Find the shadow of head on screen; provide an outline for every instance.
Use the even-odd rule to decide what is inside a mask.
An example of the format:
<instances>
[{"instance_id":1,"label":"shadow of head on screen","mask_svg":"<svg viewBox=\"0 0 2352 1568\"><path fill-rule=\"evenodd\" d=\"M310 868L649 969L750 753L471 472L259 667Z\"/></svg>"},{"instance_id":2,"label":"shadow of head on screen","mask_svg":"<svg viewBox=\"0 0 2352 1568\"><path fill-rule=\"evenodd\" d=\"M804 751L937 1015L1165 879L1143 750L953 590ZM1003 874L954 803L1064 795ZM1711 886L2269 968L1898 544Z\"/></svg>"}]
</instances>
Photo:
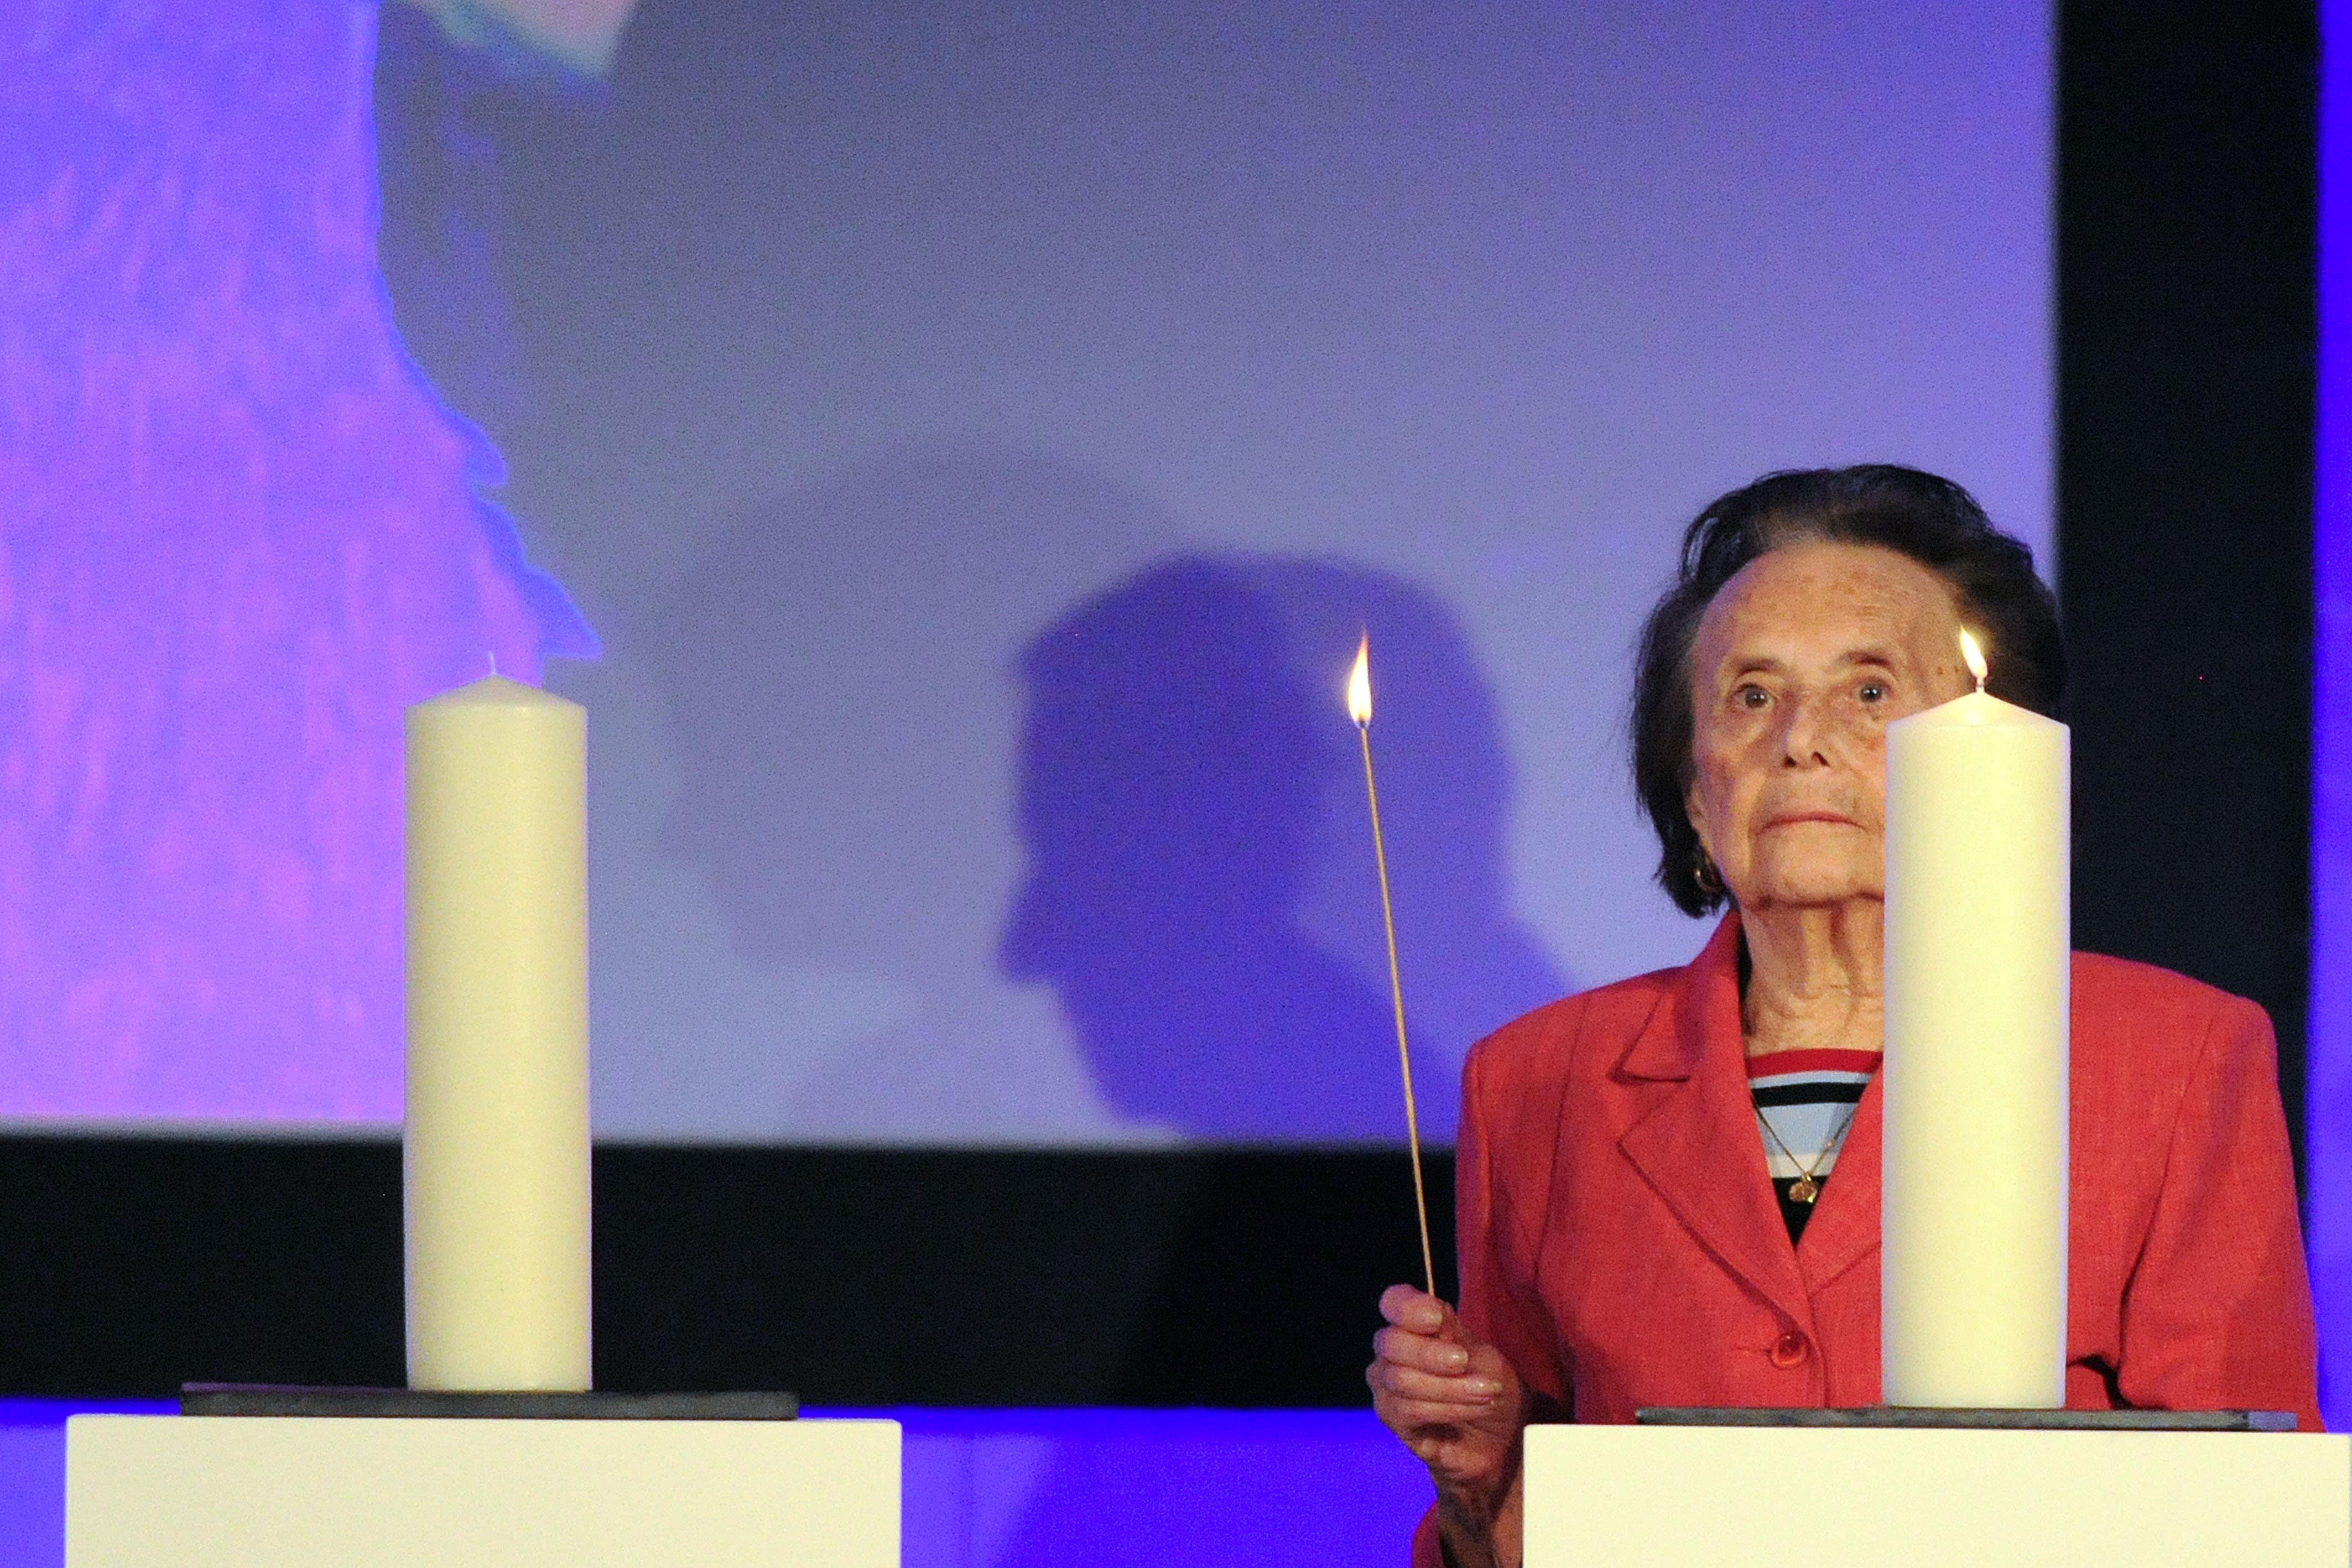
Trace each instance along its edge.
<instances>
[{"instance_id":1,"label":"shadow of head on screen","mask_svg":"<svg viewBox=\"0 0 2352 1568\"><path fill-rule=\"evenodd\" d=\"M1187 556L1160 564L1064 614L1030 641L1019 662L1026 702L1017 800L1028 870L1000 945L1007 974L1052 985L1105 1096L1118 1113L1203 1138L1237 1141L1398 1140L1404 1131L1379 901L1356 729L1345 716L1341 686L1360 630L1372 636L1379 716L1373 729L1423 1126L1434 1142L1453 1137L1461 1057L1477 1035L1562 991L1560 979L1507 912L1503 840L1508 770L1493 705L1461 630L1435 597L1402 579L1342 562L1247 556Z\"/></svg>"}]
</instances>

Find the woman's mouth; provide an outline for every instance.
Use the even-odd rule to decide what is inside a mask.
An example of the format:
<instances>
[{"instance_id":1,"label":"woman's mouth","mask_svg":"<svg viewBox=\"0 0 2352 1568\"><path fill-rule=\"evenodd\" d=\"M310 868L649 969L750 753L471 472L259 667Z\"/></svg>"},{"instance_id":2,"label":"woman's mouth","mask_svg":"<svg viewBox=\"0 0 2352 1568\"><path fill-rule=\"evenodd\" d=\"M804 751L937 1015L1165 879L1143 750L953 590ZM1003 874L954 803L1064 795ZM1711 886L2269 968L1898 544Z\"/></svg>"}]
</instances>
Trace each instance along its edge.
<instances>
[{"instance_id":1,"label":"woman's mouth","mask_svg":"<svg viewBox=\"0 0 2352 1568\"><path fill-rule=\"evenodd\" d=\"M1767 830L1802 823L1824 823L1850 826L1860 826L1852 818L1838 812L1823 810L1806 810L1778 812L1768 818L1762 826Z\"/></svg>"}]
</instances>

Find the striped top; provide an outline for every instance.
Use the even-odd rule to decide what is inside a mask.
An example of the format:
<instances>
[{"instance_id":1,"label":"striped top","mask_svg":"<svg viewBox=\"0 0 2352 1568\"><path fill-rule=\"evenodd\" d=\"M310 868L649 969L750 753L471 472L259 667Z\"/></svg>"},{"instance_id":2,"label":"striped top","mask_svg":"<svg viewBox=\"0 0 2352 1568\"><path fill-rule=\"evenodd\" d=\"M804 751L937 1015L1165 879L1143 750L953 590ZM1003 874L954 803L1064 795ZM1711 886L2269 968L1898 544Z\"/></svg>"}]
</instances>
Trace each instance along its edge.
<instances>
[{"instance_id":1,"label":"striped top","mask_svg":"<svg viewBox=\"0 0 2352 1568\"><path fill-rule=\"evenodd\" d=\"M1792 1243L1801 1237L1815 1204L1791 1195L1810 1171L1815 1196L1832 1171L1861 1096L1881 1063L1880 1052L1845 1050L1814 1049L1777 1051L1748 1058L1747 1070L1769 1174Z\"/></svg>"}]
</instances>

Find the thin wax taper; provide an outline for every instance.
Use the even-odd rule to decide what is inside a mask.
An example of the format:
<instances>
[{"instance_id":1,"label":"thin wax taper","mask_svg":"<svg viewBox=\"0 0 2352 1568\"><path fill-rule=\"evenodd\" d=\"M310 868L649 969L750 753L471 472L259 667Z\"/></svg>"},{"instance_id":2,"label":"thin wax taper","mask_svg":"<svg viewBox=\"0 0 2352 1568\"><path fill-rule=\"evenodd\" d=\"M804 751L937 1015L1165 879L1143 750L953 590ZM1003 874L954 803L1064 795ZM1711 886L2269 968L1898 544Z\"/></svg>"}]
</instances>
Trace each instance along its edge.
<instances>
[{"instance_id":1,"label":"thin wax taper","mask_svg":"<svg viewBox=\"0 0 2352 1568\"><path fill-rule=\"evenodd\" d=\"M1361 642L1349 688L1349 712L1359 729L1380 887L1390 981L1412 1169L1416 1209L1427 1294L1436 1295L1425 1188L1391 895L1369 731L1371 709L1369 674L1368 636Z\"/></svg>"}]
</instances>

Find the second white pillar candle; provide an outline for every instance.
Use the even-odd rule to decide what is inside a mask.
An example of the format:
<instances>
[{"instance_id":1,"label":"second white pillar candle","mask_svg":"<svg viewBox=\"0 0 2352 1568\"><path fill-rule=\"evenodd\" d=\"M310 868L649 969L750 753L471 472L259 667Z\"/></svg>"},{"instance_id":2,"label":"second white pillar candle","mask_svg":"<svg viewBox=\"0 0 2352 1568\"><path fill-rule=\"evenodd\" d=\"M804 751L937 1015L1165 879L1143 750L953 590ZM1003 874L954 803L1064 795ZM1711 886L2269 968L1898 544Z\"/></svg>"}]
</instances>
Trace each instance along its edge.
<instances>
[{"instance_id":1,"label":"second white pillar candle","mask_svg":"<svg viewBox=\"0 0 2352 1568\"><path fill-rule=\"evenodd\" d=\"M490 677L409 709L406 739L406 1035L404 1165L407 1360L410 1386L422 1389L580 1391L591 1387L590 1149L587 1041L584 709L518 682Z\"/></svg>"},{"instance_id":2,"label":"second white pillar candle","mask_svg":"<svg viewBox=\"0 0 2352 1568\"><path fill-rule=\"evenodd\" d=\"M1882 1397L1890 1405L1948 1407L2057 1408L2064 1404L2068 1172L2070 734L2064 726L1979 692L1891 725L1887 743Z\"/></svg>"}]
</instances>

